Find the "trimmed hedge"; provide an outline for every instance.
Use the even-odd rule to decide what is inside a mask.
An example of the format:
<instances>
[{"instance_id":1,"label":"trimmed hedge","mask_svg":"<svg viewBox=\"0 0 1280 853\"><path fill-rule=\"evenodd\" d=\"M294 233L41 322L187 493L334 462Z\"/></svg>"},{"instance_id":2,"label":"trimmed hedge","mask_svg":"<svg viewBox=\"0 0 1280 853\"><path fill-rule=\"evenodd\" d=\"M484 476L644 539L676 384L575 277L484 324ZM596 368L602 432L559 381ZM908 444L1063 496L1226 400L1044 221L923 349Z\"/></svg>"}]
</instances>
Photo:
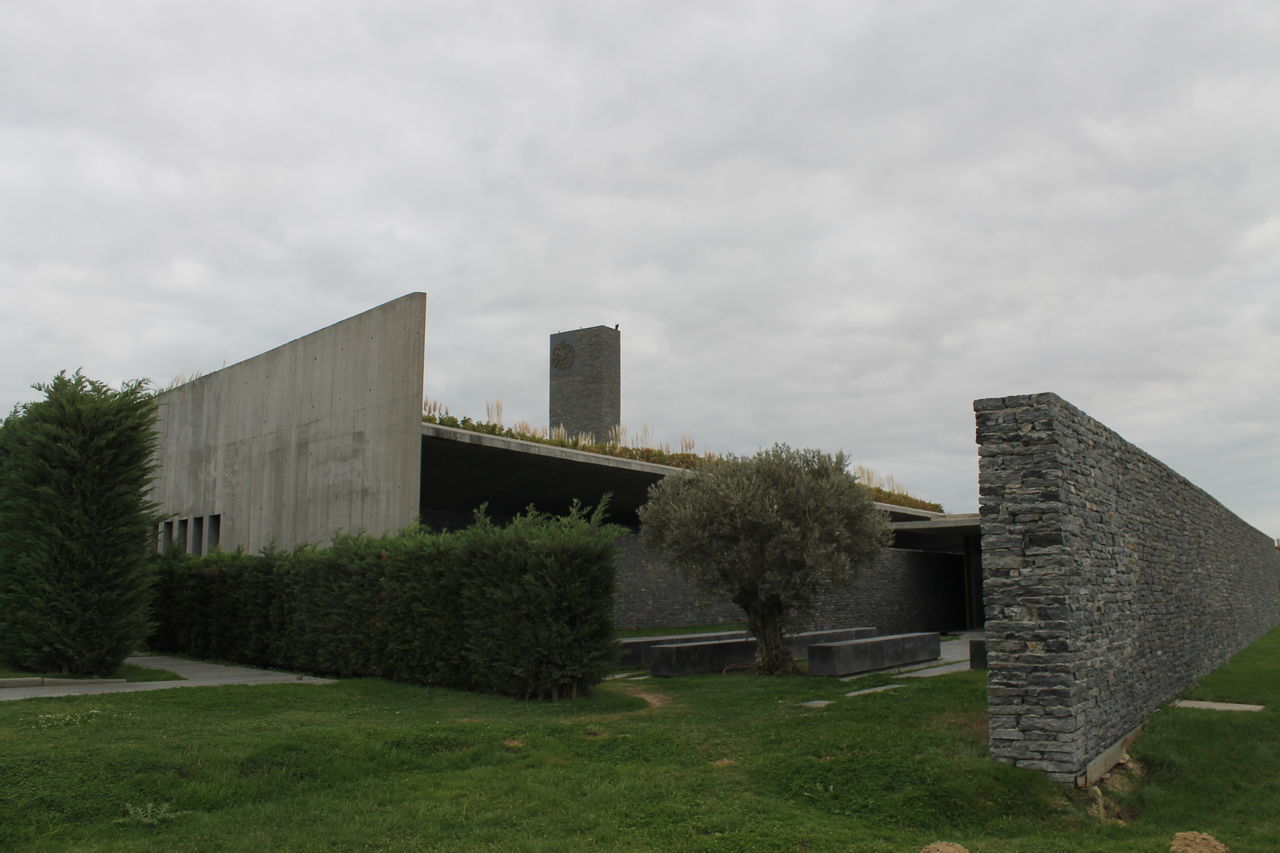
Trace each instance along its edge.
<instances>
[{"instance_id":1,"label":"trimmed hedge","mask_svg":"<svg viewBox=\"0 0 1280 853\"><path fill-rule=\"evenodd\" d=\"M338 677L369 676L519 697L549 699L574 696L600 681L618 659L613 624L614 558L618 528L602 523L603 507L588 515L575 507L567 516L551 517L531 511L500 527L479 514L473 527L452 534L417 529L392 537L339 536L327 550L305 547L292 552L218 553L196 558L170 553L160 560L153 649Z\"/></svg>"}]
</instances>

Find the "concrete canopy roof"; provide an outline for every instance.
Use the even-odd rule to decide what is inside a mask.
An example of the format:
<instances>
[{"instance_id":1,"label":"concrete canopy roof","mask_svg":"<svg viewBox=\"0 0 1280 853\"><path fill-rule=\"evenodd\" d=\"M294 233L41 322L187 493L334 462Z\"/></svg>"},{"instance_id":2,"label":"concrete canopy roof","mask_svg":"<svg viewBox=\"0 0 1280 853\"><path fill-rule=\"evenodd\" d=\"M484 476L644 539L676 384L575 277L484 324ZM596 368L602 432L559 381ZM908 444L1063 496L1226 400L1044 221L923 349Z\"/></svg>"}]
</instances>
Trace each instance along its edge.
<instances>
[{"instance_id":1,"label":"concrete canopy roof","mask_svg":"<svg viewBox=\"0 0 1280 853\"><path fill-rule=\"evenodd\" d=\"M491 516L512 515L532 505L545 512L563 513L575 498L585 505L595 505L606 493L610 495L609 520L632 526L638 525L636 511L646 500L649 486L668 475L685 473L685 469L430 424L422 424L422 512L468 513L487 502ZM904 527L935 535L961 518L976 528L976 517L949 515L879 503L875 505L889 513L893 528Z\"/></svg>"},{"instance_id":2,"label":"concrete canopy roof","mask_svg":"<svg viewBox=\"0 0 1280 853\"><path fill-rule=\"evenodd\" d=\"M683 473L683 469L430 424L422 424L422 511L470 512L485 502L491 515L513 515L532 505L543 512L564 513L575 498L585 505L596 505L604 494L610 494L608 519L620 524L637 525L636 510L645 502L649 486L671 473Z\"/></svg>"},{"instance_id":3,"label":"concrete canopy roof","mask_svg":"<svg viewBox=\"0 0 1280 853\"><path fill-rule=\"evenodd\" d=\"M977 513L969 514L940 514L925 520L892 520L889 527L894 533L894 547L920 550L962 552L967 538L977 539L980 535L980 518Z\"/></svg>"}]
</instances>

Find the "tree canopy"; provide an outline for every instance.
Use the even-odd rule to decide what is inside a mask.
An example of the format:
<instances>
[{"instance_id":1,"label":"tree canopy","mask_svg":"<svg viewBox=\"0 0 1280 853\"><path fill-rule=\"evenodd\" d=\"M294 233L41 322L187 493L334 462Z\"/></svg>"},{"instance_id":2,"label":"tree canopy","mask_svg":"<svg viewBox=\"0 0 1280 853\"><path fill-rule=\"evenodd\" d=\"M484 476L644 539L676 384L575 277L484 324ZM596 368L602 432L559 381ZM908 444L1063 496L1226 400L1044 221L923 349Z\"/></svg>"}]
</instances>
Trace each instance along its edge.
<instances>
[{"instance_id":1,"label":"tree canopy","mask_svg":"<svg viewBox=\"0 0 1280 853\"><path fill-rule=\"evenodd\" d=\"M782 634L791 619L813 606L813 598L824 582L851 582L858 568L877 554L888 542L887 516L875 506L870 494L849 471L846 454L794 448L780 444L749 457L729 456L696 472L670 475L650 488L648 503L639 511L644 539L668 555L674 565L703 589L727 595L746 615L749 629L757 638L757 667L760 672L781 674L796 671Z\"/></svg>"}]
</instances>

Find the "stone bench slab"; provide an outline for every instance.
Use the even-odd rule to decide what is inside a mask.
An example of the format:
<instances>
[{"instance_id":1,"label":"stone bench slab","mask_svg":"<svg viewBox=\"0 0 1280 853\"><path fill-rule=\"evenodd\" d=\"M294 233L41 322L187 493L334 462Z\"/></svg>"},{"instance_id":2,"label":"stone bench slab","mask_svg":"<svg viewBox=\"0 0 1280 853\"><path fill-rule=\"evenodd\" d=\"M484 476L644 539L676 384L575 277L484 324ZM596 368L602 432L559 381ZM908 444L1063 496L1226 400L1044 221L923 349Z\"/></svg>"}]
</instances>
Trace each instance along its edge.
<instances>
[{"instance_id":1,"label":"stone bench slab","mask_svg":"<svg viewBox=\"0 0 1280 853\"><path fill-rule=\"evenodd\" d=\"M648 651L650 670L654 676L665 677L722 672L728 667L754 663L757 643L754 637L745 637L709 641L661 644L650 647ZM794 659L805 659L811 645L818 642L829 642L873 636L876 629L868 627L851 628L806 632L787 637Z\"/></svg>"},{"instance_id":2,"label":"stone bench slab","mask_svg":"<svg viewBox=\"0 0 1280 853\"><path fill-rule=\"evenodd\" d=\"M820 676L841 676L932 660L940 658L940 634L933 632L892 635L867 639L856 639L839 642L817 643L810 646L808 652L809 674Z\"/></svg>"},{"instance_id":3,"label":"stone bench slab","mask_svg":"<svg viewBox=\"0 0 1280 853\"><path fill-rule=\"evenodd\" d=\"M626 668L649 665L651 650L654 646L748 638L747 631L737 630L735 631L711 632L622 638L619 642L622 650L619 666Z\"/></svg>"}]
</instances>

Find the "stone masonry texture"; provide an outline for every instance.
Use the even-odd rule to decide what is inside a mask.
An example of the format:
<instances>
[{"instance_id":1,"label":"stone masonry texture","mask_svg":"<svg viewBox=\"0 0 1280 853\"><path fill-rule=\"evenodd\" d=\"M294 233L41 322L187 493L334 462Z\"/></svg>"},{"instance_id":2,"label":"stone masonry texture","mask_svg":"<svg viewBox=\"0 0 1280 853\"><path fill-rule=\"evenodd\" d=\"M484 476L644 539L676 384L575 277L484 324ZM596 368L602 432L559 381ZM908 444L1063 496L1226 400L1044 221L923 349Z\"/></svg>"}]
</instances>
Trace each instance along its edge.
<instances>
[{"instance_id":1,"label":"stone masonry texture","mask_svg":"<svg viewBox=\"0 0 1280 853\"><path fill-rule=\"evenodd\" d=\"M1280 557L1272 541L1171 469L1052 393L975 400L980 463L979 483L988 660L988 714L992 756L1067 783L1076 780L1090 762L1140 724L1151 713L1280 622Z\"/></svg>"},{"instance_id":2,"label":"stone masonry texture","mask_svg":"<svg viewBox=\"0 0 1280 853\"><path fill-rule=\"evenodd\" d=\"M562 425L571 436L587 432L600 442L608 440L612 428L620 423L620 332L614 328L597 326L551 335L549 357L549 429Z\"/></svg>"},{"instance_id":3,"label":"stone masonry texture","mask_svg":"<svg viewBox=\"0 0 1280 853\"><path fill-rule=\"evenodd\" d=\"M861 571L854 583L843 586L828 585L821 590L814 610L799 617L789 630L800 631L859 626L875 626L880 634L951 630L964 627L963 562L959 555L919 551L888 549ZM615 618L620 629L741 622L744 618L740 610L727 599L700 593L659 554L646 547L638 535L629 534L619 540Z\"/></svg>"}]
</instances>

